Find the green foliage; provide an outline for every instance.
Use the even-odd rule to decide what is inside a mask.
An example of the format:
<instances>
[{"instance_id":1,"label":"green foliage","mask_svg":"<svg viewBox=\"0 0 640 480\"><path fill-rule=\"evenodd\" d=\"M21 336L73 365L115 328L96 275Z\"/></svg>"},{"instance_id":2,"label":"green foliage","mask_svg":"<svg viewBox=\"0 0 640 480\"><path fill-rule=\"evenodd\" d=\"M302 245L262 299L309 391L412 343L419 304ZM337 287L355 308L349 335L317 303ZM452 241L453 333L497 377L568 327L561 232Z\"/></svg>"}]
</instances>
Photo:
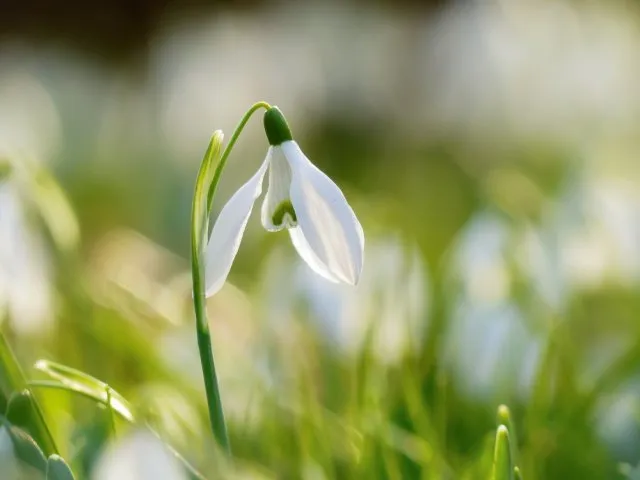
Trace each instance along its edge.
<instances>
[{"instance_id":1,"label":"green foliage","mask_svg":"<svg viewBox=\"0 0 640 480\"><path fill-rule=\"evenodd\" d=\"M74 480L75 478L72 471L63 458L57 455L51 455L47 460L46 480Z\"/></svg>"},{"instance_id":2,"label":"green foliage","mask_svg":"<svg viewBox=\"0 0 640 480\"><path fill-rule=\"evenodd\" d=\"M38 402L28 390L24 389L26 382L19 364L14 354L1 331L0 333L0 379L0 390L9 400L6 407L6 415L17 425L27 428L29 432L38 442L46 454L50 455L58 452L57 447L45 420Z\"/></svg>"},{"instance_id":3,"label":"green foliage","mask_svg":"<svg viewBox=\"0 0 640 480\"><path fill-rule=\"evenodd\" d=\"M492 480L513 480L513 469L511 456L509 434L507 429L504 425L500 425L497 430L494 455Z\"/></svg>"},{"instance_id":4,"label":"green foliage","mask_svg":"<svg viewBox=\"0 0 640 480\"><path fill-rule=\"evenodd\" d=\"M496 163L476 161L476 150L449 143L407 143L404 151L373 142L369 125L355 131L329 121L310 130L304 140L325 171L338 178L366 228L368 269L387 256L403 269L399 278L382 269L370 275L384 287L376 290L364 283L344 297L333 297L323 284L307 284L289 250L272 248L282 237L248 237L227 287L201 308L213 341L234 458L229 466L211 440L195 335L188 261L188 213L192 175L155 156L104 173L88 161L78 173L62 173L66 188L50 187L54 177L36 175L24 193L35 234L52 252L52 308L40 333L22 333L20 318L7 317L0 329L0 413L19 462L42 475L72 475L60 455L64 456L78 479L92 478L106 451L138 428L153 429L192 478L313 478L527 480L638 478L640 446L631 434L638 429L635 379L640 365L640 304L636 283L613 274L586 286L577 281L563 287L539 282L523 265L540 252L520 242L524 237L549 238L552 245L562 241L570 222L556 232L544 221L561 216L568 184L584 173L559 153L528 144L524 160L514 153L483 152ZM471 244L484 255L478 277L468 281L472 268L459 269L460 241L473 221L489 213L493 220ZM404 280L412 266L424 281L413 295L425 304L412 330ZM82 238L56 204L67 189L81 220ZM202 189L196 209L198 241L204 242L210 193ZM460 318L480 297L483 317L473 318L472 335L461 339ZM221 137L215 136L206 173L209 182L220 155ZM501 322L504 311L518 311L521 330L507 330ZM497 261L488 257L493 236L505 239ZM483 331L495 328L488 353L478 348ZM405 331L410 339L390 353L384 349ZM561 298L556 304L540 292L549 289ZM126 224L147 235L112 229ZM557 258L548 265L533 261L538 268L560 267ZM379 253L371 248L390 237ZM332 318L319 323L319 309ZM493 349L504 338L504 350Z\"/></svg>"},{"instance_id":5,"label":"green foliage","mask_svg":"<svg viewBox=\"0 0 640 480\"><path fill-rule=\"evenodd\" d=\"M35 365L36 369L54 378L58 382L31 382L30 385L47 388L54 388L71 391L85 396L103 404L117 413L123 418L128 421L134 421L134 416L128 401L124 397L114 390L108 385L81 371L47 360L39 360Z\"/></svg>"},{"instance_id":6,"label":"green foliage","mask_svg":"<svg viewBox=\"0 0 640 480\"><path fill-rule=\"evenodd\" d=\"M516 466L515 468L514 466L513 479L514 480L523 480L523 478L520 469Z\"/></svg>"},{"instance_id":7,"label":"green foliage","mask_svg":"<svg viewBox=\"0 0 640 480\"><path fill-rule=\"evenodd\" d=\"M39 472L46 474L47 464L47 460L41 449L31 436L30 436L23 430L13 425L5 417L0 417L0 422L9 434L14 450L15 457L21 465Z\"/></svg>"},{"instance_id":8,"label":"green foliage","mask_svg":"<svg viewBox=\"0 0 640 480\"><path fill-rule=\"evenodd\" d=\"M492 480L523 480L520 469L516 464L520 458L518 453L516 430L509 408L505 405L500 405L497 410L497 419L498 427L496 432L492 473Z\"/></svg>"}]
</instances>

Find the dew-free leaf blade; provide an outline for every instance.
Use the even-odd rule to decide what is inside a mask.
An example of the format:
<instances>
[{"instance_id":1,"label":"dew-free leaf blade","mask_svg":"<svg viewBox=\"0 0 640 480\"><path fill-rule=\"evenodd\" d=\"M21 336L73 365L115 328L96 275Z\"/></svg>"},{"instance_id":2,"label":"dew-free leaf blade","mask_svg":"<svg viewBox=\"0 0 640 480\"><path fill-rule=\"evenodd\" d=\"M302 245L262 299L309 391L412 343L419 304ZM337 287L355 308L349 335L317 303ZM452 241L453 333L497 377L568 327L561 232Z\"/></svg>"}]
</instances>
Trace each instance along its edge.
<instances>
[{"instance_id":1,"label":"dew-free leaf blade","mask_svg":"<svg viewBox=\"0 0 640 480\"><path fill-rule=\"evenodd\" d=\"M498 426L503 425L507 428L509 436L510 445L511 461L515 464L519 463L519 455L517 443L517 433L510 409L505 405L499 405L497 412L497 422Z\"/></svg>"},{"instance_id":2,"label":"dew-free leaf blade","mask_svg":"<svg viewBox=\"0 0 640 480\"><path fill-rule=\"evenodd\" d=\"M0 389L7 395L14 391L24 388L25 384L25 379L21 369L10 347L3 334L0 331Z\"/></svg>"},{"instance_id":3,"label":"dew-free leaf blade","mask_svg":"<svg viewBox=\"0 0 640 480\"><path fill-rule=\"evenodd\" d=\"M23 398L18 399L22 403L23 415L29 415L29 419L27 423L20 425L28 428L30 432L36 439L46 454L50 455L58 452L54 440L46 423L39 405L35 398L28 391L24 392L28 384L18 361L12 349L0 330L0 397L6 398L6 409L11 407L10 402L18 400L14 397L20 394ZM4 414L5 409L1 410Z\"/></svg>"},{"instance_id":4,"label":"dew-free leaf blade","mask_svg":"<svg viewBox=\"0 0 640 480\"><path fill-rule=\"evenodd\" d=\"M107 384L81 371L58 363L45 360L40 360L35 364L35 368L58 381L60 385L52 384L46 384L42 382L32 382L33 386L47 387L64 389L78 393L91 398L102 404L109 406L126 420L133 421L134 417L130 404L123 396L114 390Z\"/></svg>"},{"instance_id":5,"label":"dew-free leaf blade","mask_svg":"<svg viewBox=\"0 0 640 480\"><path fill-rule=\"evenodd\" d=\"M514 467L514 471L513 480L523 480L523 478L520 470L518 467Z\"/></svg>"},{"instance_id":6,"label":"dew-free leaf blade","mask_svg":"<svg viewBox=\"0 0 640 480\"><path fill-rule=\"evenodd\" d=\"M513 480L513 470L511 458L509 439L509 433L507 429L504 425L500 425L497 430L496 435L495 449L494 454L493 471L492 480Z\"/></svg>"},{"instance_id":7,"label":"dew-free leaf blade","mask_svg":"<svg viewBox=\"0 0 640 480\"><path fill-rule=\"evenodd\" d=\"M26 389L19 392L14 392L10 397L6 411L6 418L12 425L23 429L30 434L33 438L49 455L55 452L52 437L41 411L33 395L29 390Z\"/></svg>"},{"instance_id":8,"label":"dew-free leaf blade","mask_svg":"<svg viewBox=\"0 0 640 480\"><path fill-rule=\"evenodd\" d=\"M72 472L72 471L63 458L58 455L51 455L47 460L46 480L76 480Z\"/></svg>"},{"instance_id":9,"label":"dew-free leaf blade","mask_svg":"<svg viewBox=\"0 0 640 480\"><path fill-rule=\"evenodd\" d=\"M16 459L21 463L42 473L46 473L46 458L41 449L32 437L25 431L11 424L6 417L0 417L0 428L5 428L12 442Z\"/></svg>"}]
</instances>

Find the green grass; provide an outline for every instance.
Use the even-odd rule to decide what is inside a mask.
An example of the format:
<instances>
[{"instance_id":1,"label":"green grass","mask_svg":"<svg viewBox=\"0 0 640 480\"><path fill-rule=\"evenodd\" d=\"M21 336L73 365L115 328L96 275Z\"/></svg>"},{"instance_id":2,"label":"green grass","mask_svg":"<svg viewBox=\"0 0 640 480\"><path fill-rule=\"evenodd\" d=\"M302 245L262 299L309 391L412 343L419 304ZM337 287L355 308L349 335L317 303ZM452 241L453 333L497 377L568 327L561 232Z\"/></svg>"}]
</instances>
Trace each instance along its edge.
<instances>
[{"instance_id":1,"label":"green grass","mask_svg":"<svg viewBox=\"0 0 640 480\"><path fill-rule=\"evenodd\" d=\"M637 402L632 385L640 366L640 302L636 288L614 281L569 292L559 309L545 302L517 259L519 251L512 243L532 219L526 215L499 215L508 232L503 265L511 282L505 300L523 315L525 330L540 348L528 370L521 367L523 338L508 336L474 358L474 342L461 343L456 331L461 301L470 301L465 273L454 268L458 234L485 206L470 193L447 224L433 223L433 243L424 225L405 235L417 238L418 252L430 263L417 265L400 241L400 276L382 274L353 301L360 308L337 320L360 323L341 340L317 321L312 298L299 287L295 260L273 248L273 265L263 259L271 248L263 243L241 251L238 272L243 291L229 286L207 304L233 459L228 461L211 436L195 336L187 262L143 238L121 233L111 244L92 245L105 255L97 265L73 229L75 218L60 187L47 175L46 189L24 189L25 198L40 195L31 205L34 232L48 242L53 266L54 308L50 314L51 324L40 332L25 334L17 326L21 319L5 315L0 353L0 417L20 465L35 478L70 479L67 464L77 479L92 478L107 454L142 428L167 445L166 456L191 478L344 479L524 479L528 480L637 478L638 442L632 435L624 446L602 431L615 403L626 399L631 413L625 419L628 430L637 432ZM356 200L354 207L363 213L371 265L376 265L376 239L405 221ZM412 264L422 270L425 304L417 313L409 312L402 282ZM427 177L462 185L472 181L454 165L444 161L416 167ZM394 334L406 335L411 315L417 332L390 354L381 349ZM479 392L472 384L486 376L484 362L495 346L496 361L488 372L489 387ZM470 358L465 378L452 358ZM425 216L436 220L440 214L427 198ZM57 200L57 215L46 200L50 193ZM501 321L497 314L484 324L489 328Z\"/></svg>"}]
</instances>

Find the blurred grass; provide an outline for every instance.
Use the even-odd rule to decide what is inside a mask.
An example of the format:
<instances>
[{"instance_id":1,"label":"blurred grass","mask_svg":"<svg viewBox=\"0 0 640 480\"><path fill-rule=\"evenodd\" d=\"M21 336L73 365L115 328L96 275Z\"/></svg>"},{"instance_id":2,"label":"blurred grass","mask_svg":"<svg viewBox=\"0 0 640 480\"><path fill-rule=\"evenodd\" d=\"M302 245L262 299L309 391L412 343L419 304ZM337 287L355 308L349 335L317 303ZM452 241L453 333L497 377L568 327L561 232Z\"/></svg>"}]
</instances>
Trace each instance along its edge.
<instances>
[{"instance_id":1,"label":"blurred grass","mask_svg":"<svg viewBox=\"0 0 640 480\"><path fill-rule=\"evenodd\" d=\"M458 299L465 295L465 270L450 276L453 255L450 245L468 217L483 204L469 195L456 224L438 224L437 199L457 190L440 189L431 200L409 184L400 195L416 197L394 200L434 212L414 211L421 224L394 217L389 219L393 229L407 221L406 235L415 235L424 255L440 267L430 271L429 309L420 313L419 349L401 349L399 358L387 360L376 351L381 319L376 318L376 296L360 296L358 302L373 302L372 316L364 321L363 341L354 352L342 350L322 333L302 291L282 300L295 320L270 331L268 312L260 307L244 314L245 295L227 289L211 303L212 331L223 338L216 347L221 357L223 394L231 409L230 434L239 468L252 471L256 478L487 478L493 442L489 437L497 404L507 401L514 415L501 421L513 432L511 451L519 453L523 478L616 478L619 460L636 460L608 445L597 429L598 413L634 375L640 360L640 331L635 318L640 309L635 289L610 284L571 295L560 314L542 302L516 261L505 263L516 281L511 296L543 342L525 397L516 390L517 383L497 384L487 397L470 394L455 378L448 341ZM56 255L56 323L43 335L26 336L11 332L14 319L4 325L30 379L38 379L38 372L29 366L42 356L75 366L108 383L134 401L161 435L204 473L219 471L209 452L215 448L207 436L205 404L196 363L184 361L195 356L187 286L183 281L185 266L173 258L144 237L115 236L89 264L78 249ZM108 416L88 400L40 389L37 396L44 401L46 419L80 479L88 476L113 433ZM419 166L414 175L433 184L470 184L475 180L438 158L432 166ZM626 346L585 383L590 356L608 336L624 336ZM154 385L161 386L175 406L143 393ZM22 388L6 373L3 391L5 398ZM178 317L167 318L155 301L171 304ZM143 270L148 261L127 253L137 251L154 259L154 270ZM499 357L497 369L507 368L518 352ZM517 233L521 214L511 215L505 225ZM49 228L59 218L43 212L42 227ZM161 292L157 286L163 283L183 286ZM115 439L125 434L127 425L116 427ZM110 255L113 241L124 256ZM371 212L363 208L365 223L371 223ZM403 318L390 318L402 330ZM295 276L285 272L285 281L296 282ZM192 408L197 417L184 416ZM54 253L60 242L51 242Z\"/></svg>"},{"instance_id":2,"label":"blurred grass","mask_svg":"<svg viewBox=\"0 0 640 480\"><path fill-rule=\"evenodd\" d=\"M19 364L3 348L0 352L0 412L38 441L45 460L54 451L42 434L40 416L17 422L8 401L30 386L59 452L78 478L110 479L104 472L153 472L153 462L174 473L175 455L156 441L160 438L207 478L528 479L534 480L638 478L640 459L640 289L640 206L634 134L606 135L619 124L609 119L576 141L571 131L524 135L500 130L502 123L478 113L482 136L464 129L480 128L472 123L438 134L418 122L416 110L398 114L353 113L306 104L300 108L300 142L317 165L340 184L364 225L367 238L366 265L362 284L355 290L337 289L312 276L287 245L286 235L264 235L253 218L228 284L207 306L234 457L233 466L224 462L209 435L190 295L188 215L196 161L169 151L171 133L151 123L138 140L141 115L126 101L142 96L125 88L121 103L82 101L60 109L63 140L56 164L0 150L0 327ZM50 379L34 364L42 359L70 366L98 380L88 396L43 387ZM251 138L251 125L221 186L221 196L231 193L265 152L267 142ZM134 424L111 414L100 390L105 384L122 396L136 413ZM103 122L117 133L92 126L109 106L117 112ZM508 121L532 121L525 110L510 109ZM158 436L139 434L148 424ZM52 86L52 104L63 103ZM407 88L410 99L420 93Z\"/></svg>"},{"instance_id":3,"label":"blurred grass","mask_svg":"<svg viewBox=\"0 0 640 480\"><path fill-rule=\"evenodd\" d=\"M362 327L363 341L353 350L343 350L322 332L302 290L281 300L290 319L271 331L267 302L245 314L245 294L227 289L211 302L212 331L222 338L216 348L220 355L223 394L230 411L230 433L238 468L257 478L488 478L494 441L489 435L498 403L508 402L514 414L499 410L499 421L512 432L510 449L521 459L522 478L616 478L619 461L637 461L606 442L597 429L598 413L634 375L640 360L640 330L635 319L640 306L636 292L614 284L573 294L560 314L542 302L516 261L505 263L516 281L512 297L543 342L524 396L516 390L517 383L496 384L488 396L472 394L457 381L448 341L458 299L465 296L465 270L451 276L455 253L450 246L464 222L460 216L456 227L443 225L424 255L440 266L430 272L429 307L419 314L418 350L401 346L400 356L387 359L377 351L382 318L377 318L375 290L357 298L375 305ZM216 449L207 435L204 398L199 381L188 296L184 265L145 238L114 236L89 263L78 249L54 255L57 270L55 324L44 334L26 336L13 332L14 318L3 324L30 379L40 378L31 365L41 356L74 366L102 380L132 399L147 421L192 464L206 473L221 472L209 453ZM89 477L107 444L126 434L130 427L120 422L114 432L109 414L91 401L39 388L46 420L79 479ZM624 336L626 346L585 383L590 354L608 337ZM474 181L455 167L443 162L441 167L419 167L419 174L434 184ZM416 196L415 200L394 200L435 210L437 201L420 201L421 190L409 186L401 194ZM2 375L4 399L27 385L7 373ZM411 223L405 235L415 235L421 248L430 236ZM496 372L518 357L517 351L499 357ZM469 196L466 200L466 218L483 205ZM59 218L42 213L44 232ZM506 225L516 233L520 217L509 215ZM160 301L178 316L166 317L154 302ZM425 225L437 224L437 218L419 211L417 218L426 217ZM296 274L286 274L290 257L285 255L285 278L295 283ZM402 331L404 320L391 314L390 320ZM175 286L162 292L157 286L163 283ZM364 208L365 223L371 223L370 212ZM394 228L406 220L391 218ZM11 362L3 361L3 368L15 368ZM62 244L52 241L53 252ZM340 301L330 295L324 301ZM435 197L449 195L442 190Z\"/></svg>"}]
</instances>

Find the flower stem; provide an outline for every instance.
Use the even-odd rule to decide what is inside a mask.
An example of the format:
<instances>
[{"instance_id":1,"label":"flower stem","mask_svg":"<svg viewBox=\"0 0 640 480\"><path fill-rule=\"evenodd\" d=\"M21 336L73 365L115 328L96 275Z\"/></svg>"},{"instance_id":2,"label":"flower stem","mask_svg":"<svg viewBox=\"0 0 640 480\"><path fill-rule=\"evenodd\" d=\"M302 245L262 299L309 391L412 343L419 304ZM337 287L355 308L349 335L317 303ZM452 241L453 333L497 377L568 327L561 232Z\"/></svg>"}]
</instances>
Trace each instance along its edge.
<instances>
[{"instance_id":1,"label":"flower stem","mask_svg":"<svg viewBox=\"0 0 640 480\"><path fill-rule=\"evenodd\" d=\"M214 176L209 188L207 202L207 218L211 211L213 200L221 174L225 166L228 157L238 138L252 114L259 109L262 108L268 110L272 107L267 103L262 101L254 104L245 114L240 121L233 133L222 155L214 173Z\"/></svg>"},{"instance_id":2,"label":"flower stem","mask_svg":"<svg viewBox=\"0 0 640 480\"><path fill-rule=\"evenodd\" d=\"M244 115L233 133L212 174L211 167L219 155L222 142L222 136L221 132L215 132L205 154L198 173L194 193L191 224L191 254L192 266L193 298L196 321L196 329L198 345L204 381L209 416L214 437L227 454L231 456L231 451L219 389L206 310L205 282L203 265L208 236L208 220L217 186L229 155L239 136L253 113L261 108L269 109L270 105L265 102L257 102Z\"/></svg>"}]
</instances>

